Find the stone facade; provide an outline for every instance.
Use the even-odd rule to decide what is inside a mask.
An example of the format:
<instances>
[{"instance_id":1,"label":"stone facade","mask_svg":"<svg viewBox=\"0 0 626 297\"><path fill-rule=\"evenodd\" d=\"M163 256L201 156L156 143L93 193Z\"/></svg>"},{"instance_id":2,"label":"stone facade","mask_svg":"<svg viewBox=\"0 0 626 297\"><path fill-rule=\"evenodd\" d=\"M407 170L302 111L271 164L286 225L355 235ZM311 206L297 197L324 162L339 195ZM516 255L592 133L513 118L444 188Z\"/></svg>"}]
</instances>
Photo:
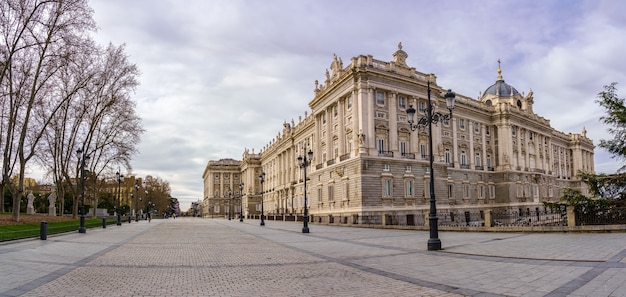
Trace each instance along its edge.
<instances>
[{"instance_id":1,"label":"stone facade","mask_svg":"<svg viewBox=\"0 0 626 297\"><path fill-rule=\"evenodd\" d=\"M386 62L362 55L351 59L346 68L341 59L334 56L323 83L315 82L314 96L309 105L312 112L295 122L284 123L282 132L269 142L259 154L251 154L246 150L242 163L234 161L229 172L244 174L248 187L243 199L256 202L261 192L258 176L262 170L266 174L263 194L265 214L299 215L303 214L303 170L298 166L297 157L313 150L312 165L307 168L307 187L311 220L324 223L393 224L419 225L425 223L423 219L429 208L429 157L434 154L435 195L439 212L462 215L469 211L480 212L489 208L535 209L542 206L542 201L557 201L563 188L584 188L575 175L580 170L593 173L594 145L583 130L581 134L566 134L551 127L549 121L533 112L534 95L532 91L525 95L506 83L499 67L496 82L476 99L457 94L451 120L433 125L433 152L428 152L428 130L411 131L406 111L410 105L417 109L416 118L423 115L427 105L428 80L430 82L431 98L435 111L448 112L443 97L444 89L438 85L435 74L421 73L405 64L407 55L399 44L392 61ZM215 184L206 173L215 170L214 161L210 161L203 177L205 181L205 205L215 191L211 186ZM256 208L244 207L244 213L258 213Z\"/></svg>"}]
</instances>

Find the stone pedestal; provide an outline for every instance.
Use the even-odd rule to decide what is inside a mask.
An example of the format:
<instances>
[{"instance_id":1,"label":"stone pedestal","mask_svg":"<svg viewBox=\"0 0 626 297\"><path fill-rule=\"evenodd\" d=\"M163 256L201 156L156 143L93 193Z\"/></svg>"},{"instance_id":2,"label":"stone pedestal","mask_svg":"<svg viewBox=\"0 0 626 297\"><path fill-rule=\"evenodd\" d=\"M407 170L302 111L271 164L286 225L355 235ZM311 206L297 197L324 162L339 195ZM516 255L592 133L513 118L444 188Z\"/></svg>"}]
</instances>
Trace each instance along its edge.
<instances>
[{"instance_id":1,"label":"stone pedestal","mask_svg":"<svg viewBox=\"0 0 626 297\"><path fill-rule=\"evenodd\" d=\"M29 214L35 214L35 211L33 206L27 206L26 213Z\"/></svg>"},{"instance_id":2,"label":"stone pedestal","mask_svg":"<svg viewBox=\"0 0 626 297\"><path fill-rule=\"evenodd\" d=\"M54 206L50 206L49 209L49 211L48 215L51 216L56 216L56 207Z\"/></svg>"}]
</instances>

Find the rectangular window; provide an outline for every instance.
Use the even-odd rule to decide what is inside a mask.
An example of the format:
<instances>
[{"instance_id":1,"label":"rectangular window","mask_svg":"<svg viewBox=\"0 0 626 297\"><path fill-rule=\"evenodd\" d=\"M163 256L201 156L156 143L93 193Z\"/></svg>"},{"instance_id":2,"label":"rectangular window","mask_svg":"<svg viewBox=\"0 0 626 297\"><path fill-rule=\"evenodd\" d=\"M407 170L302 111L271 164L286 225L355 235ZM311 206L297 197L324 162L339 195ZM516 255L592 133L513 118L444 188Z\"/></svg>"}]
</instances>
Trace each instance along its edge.
<instances>
[{"instance_id":1,"label":"rectangular window","mask_svg":"<svg viewBox=\"0 0 626 297\"><path fill-rule=\"evenodd\" d=\"M410 165L407 165L405 168L405 172L411 172L412 169Z\"/></svg>"},{"instance_id":2,"label":"rectangular window","mask_svg":"<svg viewBox=\"0 0 626 297\"><path fill-rule=\"evenodd\" d=\"M479 197L480 199L484 199L484 187L485 186L481 185L479 187Z\"/></svg>"},{"instance_id":3,"label":"rectangular window","mask_svg":"<svg viewBox=\"0 0 626 297\"><path fill-rule=\"evenodd\" d=\"M418 101L418 108L420 112L424 112L426 109L426 102L422 101Z\"/></svg>"},{"instance_id":4,"label":"rectangular window","mask_svg":"<svg viewBox=\"0 0 626 297\"><path fill-rule=\"evenodd\" d=\"M451 153L449 148L446 148L445 151L444 155L445 159L445 161L447 164L451 164L452 163L451 160Z\"/></svg>"},{"instance_id":5,"label":"rectangular window","mask_svg":"<svg viewBox=\"0 0 626 297\"><path fill-rule=\"evenodd\" d=\"M405 191L406 197L413 197L413 181L411 180L406 180L405 183Z\"/></svg>"},{"instance_id":6,"label":"rectangular window","mask_svg":"<svg viewBox=\"0 0 626 297\"><path fill-rule=\"evenodd\" d=\"M485 133L486 135L490 135L490 130L489 126L486 126L485 129Z\"/></svg>"},{"instance_id":7,"label":"rectangular window","mask_svg":"<svg viewBox=\"0 0 626 297\"><path fill-rule=\"evenodd\" d=\"M463 150L462 152L461 150L461 165L467 165L466 154L467 153Z\"/></svg>"},{"instance_id":8,"label":"rectangular window","mask_svg":"<svg viewBox=\"0 0 626 297\"><path fill-rule=\"evenodd\" d=\"M463 193L465 198L469 198L469 186L468 184L464 184L463 187Z\"/></svg>"},{"instance_id":9,"label":"rectangular window","mask_svg":"<svg viewBox=\"0 0 626 297\"><path fill-rule=\"evenodd\" d=\"M488 168L492 167L491 164L491 156L489 155L487 155L486 160L487 163L487 167L490 167Z\"/></svg>"},{"instance_id":10,"label":"rectangular window","mask_svg":"<svg viewBox=\"0 0 626 297\"><path fill-rule=\"evenodd\" d=\"M490 199L494 199L495 197L495 187L494 185L490 185L489 188L489 195Z\"/></svg>"},{"instance_id":11,"label":"rectangular window","mask_svg":"<svg viewBox=\"0 0 626 297\"><path fill-rule=\"evenodd\" d=\"M400 142L400 147L399 147L401 155L404 156L406 154L407 150L407 143L403 141Z\"/></svg>"},{"instance_id":12,"label":"rectangular window","mask_svg":"<svg viewBox=\"0 0 626 297\"><path fill-rule=\"evenodd\" d=\"M420 155L422 159L426 159L427 155L426 154L426 146L424 144L420 144Z\"/></svg>"},{"instance_id":13,"label":"rectangular window","mask_svg":"<svg viewBox=\"0 0 626 297\"><path fill-rule=\"evenodd\" d=\"M349 200L349 184L347 181L344 186L344 200Z\"/></svg>"},{"instance_id":14,"label":"rectangular window","mask_svg":"<svg viewBox=\"0 0 626 297\"><path fill-rule=\"evenodd\" d=\"M389 164L383 164L383 171L390 171L390 167Z\"/></svg>"},{"instance_id":15,"label":"rectangular window","mask_svg":"<svg viewBox=\"0 0 626 297\"><path fill-rule=\"evenodd\" d=\"M385 179L383 182L383 196L386 197L391 197L391 191L392 193L391 184L391 180L389 179Z\"/></svg>"},{"instance_id":16,"label":"rectangular window","mask_svg":"<svg viewBox=\"0 0 626 297\"><path fill-rule=\"evenodd\" d=\"M322 193L322 189L320 188L318 188L317 195L318 203L321 203L323 201L322 196L323 198Z\"/></svg>"},{"instance_id":17,"label":"rectangular window","mask_svg":"<svg viewBox=\"0 0 626 297\"><path fill-rule=\"evenodd\" d=\"M448 198L452 198L453 196L453 186L452 184L448 184Z\"/></svg>"},{"instance_id":18,"label":"rectangular window","mask_svg":"<svg viewBox=\"0 0 626 297\"><path fill-rule=\"evenodd\" d=\"M352 98L348 98L347 101L347 108L350 109L352 108Z\"/></svg>"},{"instance_id":19,"label":"rectangular window","mask_svg":"<svg viewBox=\"0 0 626 297\"><path fill-rule=\"evenodd\" d=\"M377 148L379 153L382 153L386 151L385 146L385 140L383 139L378 139L378 146Z\"/></svg>"},{"instance_id":20,"label":"rectangular window","mask_svg":"<svg viewBox=\"0 0 626 297\"><path fill-rule=\"evenodd\" d=\"M398 106L402 109L406 109L406 98L403 96L399 96L398 99Z\"/></svg>"},{"instance_id":21,"label":"rectangular window","mask_svg":"<svg viewBox=\"0 0 626 297\"><path fill-rule=\"evenodd\" d=\"M382 112L376 112L376 118L386 119L386 113Z\"/></svg>"},{"instance_id":22,"label":"rectangular window","mask_svg":"<svg viewBox=\"0 0 626 297\"><path fill-rule=\"evenodd\" d=\"M465 129L465 123L464 119L459 119L459 128L463 130Z\"/></svg>"},{"instance_id":23,"label":"rectangular window","mask_svg":"<svg viewBox=\"0 0 626 297\"><path fill-rule=\"evenodd\" d=\"M478 166L482 166L482 162L481 158L480 153L476 153L475 160L475 165Z\"/></svg>"},{"instance_id":24,"label":"rectangular window","mask_svg":"<svg viewBox=\"0 0 626 297\"><path fill-rule=\"evenodd\" d=\"M383 105L385 104L385 97L383 92L377 91L376 94L376 104Z\"/></svg>"},{"instance_id":25,"label":"rectangular window","mask_svg":"<svg viewBox=\"0 0 626 297\"><path fill-rule=\"evenodd\" d=\"M334 201L334 187L333 185L329 185L328 188L328 200L330 201Z\"/></svg>"},{"instance_id":26,"label":"rectangular window","mask_svg":"<svg viewBox=\"0 0 626 297\"><path fill-rule=\"evenodd\" d=\"M548 188L548 195L549 197L553 197L553 188L554 187L550 186Z\"/></svg>"},{"instance_id":27,"label":"rectangular window","mask_svg":"<svg viewBox=\"0 0 626 297\"><path fill-rule=\"evenodd\" d=\"M477 123L472 124L474 125L474 132L478 133L480 130L480 125Z\"/></svg>"}]
</instances>

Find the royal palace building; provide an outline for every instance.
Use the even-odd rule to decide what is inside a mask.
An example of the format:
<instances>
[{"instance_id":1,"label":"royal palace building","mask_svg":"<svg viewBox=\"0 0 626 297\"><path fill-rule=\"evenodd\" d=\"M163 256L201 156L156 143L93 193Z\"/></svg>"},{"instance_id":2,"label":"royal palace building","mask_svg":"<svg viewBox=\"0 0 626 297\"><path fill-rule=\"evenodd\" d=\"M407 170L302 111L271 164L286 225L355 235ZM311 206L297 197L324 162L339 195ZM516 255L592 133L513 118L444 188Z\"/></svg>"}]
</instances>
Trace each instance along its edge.
<instances>
[{"instance_id":1,"label":"royal palace building","mask_svg":"<svg viewBox=\"0 0 626 297\"><path fill-rule=\"evenodd\" d=\"M577 171L594 172L594 146L583 128L581 134L564 133L551 128L550 121L533 112L534 95L521 93L504 81L501 69L497 69L497 80L476 99L457 94L451 118L432 126L433 151L428 150L428 129L411 130L406 110L411 106L417 110L416 117L423 116L426 109L429 89L435 112L448 113L443 95L446 91L438 84L436 75L419 72L406 64L407 54L400 43L391 61L387 62L363 55L352 58L346 67L340 58L334 57L323 83L315 82L314 96L309 105L311 112L293 121L284 123L281 132L258 153L245 149L241 162L229 159L209 162L203 174L205 216L225 216L230 206L240 202L245 216L259 216L262 201L265 215L297 218L302 216L304 207L304 172L296 159L312 150L311 166L307 167L307 192L310 221L318 223L405 225L423 225L428 216L430 193L429 159L432 153L434 160L434 189L439 213L446 214L441 220L454 220L455 216L476 215L478 222L486 209L505 208L524 210L543 208L543 201L557 201L565 188L585 189L577 175ZM261 172L265 173L264 184L258 182Z\"/></svg>"}]
</instances>

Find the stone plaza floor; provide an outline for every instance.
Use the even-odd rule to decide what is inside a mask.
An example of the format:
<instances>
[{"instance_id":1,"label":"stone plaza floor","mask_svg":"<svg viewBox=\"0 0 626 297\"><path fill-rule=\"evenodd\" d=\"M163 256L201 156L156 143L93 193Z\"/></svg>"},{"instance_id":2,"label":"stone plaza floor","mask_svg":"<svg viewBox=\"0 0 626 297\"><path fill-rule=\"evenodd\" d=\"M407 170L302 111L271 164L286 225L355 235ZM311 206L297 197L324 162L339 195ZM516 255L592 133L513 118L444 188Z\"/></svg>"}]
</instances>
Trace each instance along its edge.
<instances>
[{"instance_id":1,"label":"stone plaza floor","mask_svg":"<svg viewBox=\"0 0 626 297\"><path fill-rule=\"evenodd\" d=\"M258 220L235 220L188 218L134 222L104 229L89 229L86 234L75 233L49 237L45 240L34 239L0 244L0 296L626 296L626 233L501 233L439 232L444 251L426 251L429 232L420 231L310 225L311 234L301 234L301 223L266 221L266 226L261 227Z\"/></svg>"}]
</instances>

